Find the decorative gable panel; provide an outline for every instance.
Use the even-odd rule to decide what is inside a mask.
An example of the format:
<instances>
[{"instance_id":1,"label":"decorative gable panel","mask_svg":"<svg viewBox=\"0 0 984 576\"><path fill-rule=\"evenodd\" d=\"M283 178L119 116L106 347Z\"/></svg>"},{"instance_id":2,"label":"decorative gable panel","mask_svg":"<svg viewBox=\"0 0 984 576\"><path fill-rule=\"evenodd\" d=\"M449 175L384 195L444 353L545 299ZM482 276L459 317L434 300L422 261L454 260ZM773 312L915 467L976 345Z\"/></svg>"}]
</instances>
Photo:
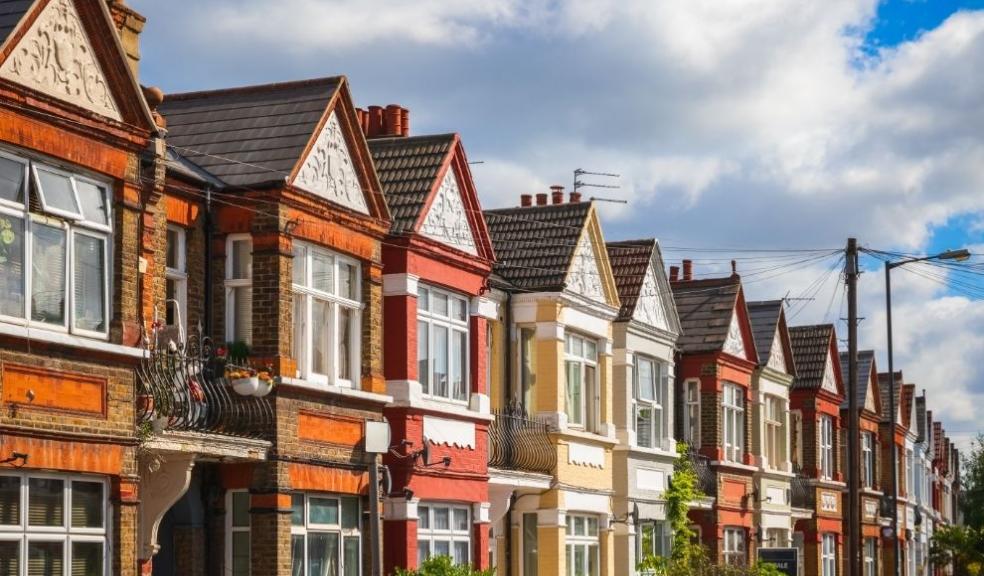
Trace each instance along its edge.
<instances>
[{"instance_id":1,"label":"decorative gable panel","mask_svg":"<svg viewBox=\"0 0 984 576\"><path fill-rule=\"evenodd\" d=\"M585 232L580 240L573 256L566 280L567 287L573 292L602 303L607 303L600 270L597 262L595 248L590 233Z\"/></svg>"},{"instance_id":2,"label":"decorative gable panel","mask_svg":"<svg viewBox=\"0 0 984 576\"><path fill-rule=\"evenodd\" d=\"M361 185L336 112L332 111L328 119L303 163L294 181L294 185L363 214L369 214L364 192Z\"/></svg>"},{"instance_id":3,"label":"decorative gable panel","mask_svg":"<svg viewBox=\"0 0 984 576\"><path fill-rule=\"evenodd\" d=\"M780 336L779 330L777 329L774 334L774 336L767 365L771 368L780 372L788 373L784 350Z\"/></svg>"},{"instance_id":4,"label":"decorative gable panel","mask_svg":"<svg viewBox=\"0 0 984 576\"><path fill-rule=\"evenodd\" d=\"M72 0L51 0L45 7L0 68L0 77L12 81L50 96L118 121L122 120L119 110L111 94L108 83Z\"/></svg>"},{"instance_id":5,"label":"decorative gable panel","mask_svg":"<svg viewBox=\"0 0 984 576\"><path fill-rule=\"evenodd\" d=\"M644 278L633 314L633 319L653 327L664 330L670 329L667 311L664 306L665 300L661 292L654 267L650 265Z\"/></svg>"},{"instance_id":6,"label":"decorative gable panel","mask_svg":"<svg viewBox=\"0 0 984 576\"><path fill-rule=\"evenodd\" d=\"M426 214L420 229L421 234L435 240L473 255L477 255L477 250L474 238L463 201L454 169L448 169L431 205Z\"/></svg>"},{"instance_id":7,"label":"decorative gable panel","mask_svg":"<svg viewBox=\"0 0 984 576\"><path fill-rule=\"evenodd\" d=\"M834 373L832 360L830 354L828 353L825 365L823 378L821 388L835 394L839 394L835 375Z\"/></svg>"},{"instance_id":8,"label":"decorative gable panel","mask_svg":"<svg viewBox=\"0 0 984 576\"><path fill-rule=\"evenodd\" d=\"M870 375L868 378L864 409L873 413L877 413L874 392L874 387Z\"/></svg>"},{"instance_id":9,"label":"decorative gable panel","mask_svg":"<svg viewBox=\"0 0 984 576\"><path fill-rule=\"evenodd\" d=\"M724 352L736 357L747 358L744 336L741 330L737 313L733 313L727 336L723 348Z\"/></svg>"}]
</instances>

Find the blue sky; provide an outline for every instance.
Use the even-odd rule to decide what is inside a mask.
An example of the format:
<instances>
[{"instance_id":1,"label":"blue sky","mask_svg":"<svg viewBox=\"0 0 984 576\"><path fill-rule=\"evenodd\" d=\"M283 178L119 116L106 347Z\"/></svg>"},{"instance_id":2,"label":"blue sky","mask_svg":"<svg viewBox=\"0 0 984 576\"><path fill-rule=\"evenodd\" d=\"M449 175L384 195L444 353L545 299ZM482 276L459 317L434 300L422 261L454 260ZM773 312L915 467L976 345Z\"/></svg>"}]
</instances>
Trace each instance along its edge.
<instances>
[{"instance_id":1,"label":"blue sky","mask_svg":"<svg viewBox=\"0 0 984 576\"><path fill-rule=\"evenodd\" d=\"M570 185L574 168L620 173L619 189L590 192L626 200L628 204L601 204L606 238L658 237L670 263L692 256L701 275L727 270L729 254L698 252L694 248L821 248L842 246L849 235L870 247L917 254L970 244L984 253L984 74L984 0L773 0L658 2L647 0L319 0L129 0L149 19L142 37L142 82L172 92L346 74L358 105L399 103L409 108L412 134L461 132L468 153L483 206L516 205L520 194L545 191L550 184ZM984 348L984 302L902 270L895 276L897 363L909 378L936 395L931 402L961 440L978 430L973 406L984 405L984 368L973 361ZM795 322L839 322L842 288L827 261L788 267L781 276L747 283L752 299L812 293ZM885 349L882 275L870 272L862 278L862 346ZM738 268L751 277L755 265L743 262ZM815 295L810 287L827 278Z\"/></svg>"}]
</instances>

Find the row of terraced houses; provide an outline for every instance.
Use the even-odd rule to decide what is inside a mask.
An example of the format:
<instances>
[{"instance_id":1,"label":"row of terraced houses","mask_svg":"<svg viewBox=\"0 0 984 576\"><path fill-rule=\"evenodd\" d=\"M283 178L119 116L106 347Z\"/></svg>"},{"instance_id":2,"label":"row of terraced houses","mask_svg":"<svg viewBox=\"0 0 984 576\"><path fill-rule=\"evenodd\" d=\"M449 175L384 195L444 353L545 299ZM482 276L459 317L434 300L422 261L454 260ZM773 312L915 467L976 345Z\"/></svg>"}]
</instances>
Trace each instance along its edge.
<instances>
[{"instance_id":1,"label":"row of terraced houses","mask_svg":"<svg viewBox=\"0 0 984 576\"><path fill-rule=\"evenodd\" d=\"M708 279L685 260L667 272L656 240L606 241L595 204L563 189L517 196L519 207L483 211L459 135L411 135L409 112L398 106L357 108L345 76L166 96L138 83L139 37L145 19L119 0L0 0L0 574L15 576L200 575L264 576L389 574L437 555L514 576L608 576L634 574L643 555L668 555L671 538L664 499L681 443L687 443L704 496L689 512L700 540L718 563L751 564L763 548L796 548L805 576L844 574L845 362L833 325L788 326L782 301L747 302L739 273ZM861 465L864 575L893 574L892 543L883 535L892 453L898 459L902 575L943 573L927 561L927 544L935 526L955 522L959 456L917 385L878 371L871 351L861 353ZM894 430L887 411L892 388L899 408Z\"/></svg>"}]
</instances>

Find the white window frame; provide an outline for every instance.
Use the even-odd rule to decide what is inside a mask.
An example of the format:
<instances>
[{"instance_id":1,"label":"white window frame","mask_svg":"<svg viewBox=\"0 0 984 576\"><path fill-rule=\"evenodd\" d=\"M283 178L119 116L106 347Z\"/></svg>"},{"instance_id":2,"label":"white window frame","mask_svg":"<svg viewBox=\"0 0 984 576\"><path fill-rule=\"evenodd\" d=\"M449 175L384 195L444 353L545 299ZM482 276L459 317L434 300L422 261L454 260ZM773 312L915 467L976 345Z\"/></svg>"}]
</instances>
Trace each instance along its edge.
<instances>
[{"instance_id":1,"label":"white window frame","mask_svg":"<svg viewBox=\"0 0 984 576\"><path fill-rule=\"evenodd\" d=\"M518 325L516 329L518 362L517 367L517 380L521 386L521 396L522 404L528 415L532 416L536 413L537 357L537 342L535 325Z\"/></svg>"},{"instance_id":2,"label":"white window frame","mask_svg":"<svg viewBox=\"0 0 984 576\"><path fill-rule=\"evenodd\" d=\"M786 402L784 398L774 395L765 395L763 405L763 423L765 439L763 444L766 467L773 470L783 470L788 459L787 454L786 428L785 424L786 418Z\"/></svg>"},{"instance_id":3,"label":"white window frame","mask_svg":"<svg viewBox=\"0 0 984 576\"><path fill-rule=\"evenodd\" d=\"M634 354L633 367L634 378L632 408L632 426L636 433L636 446L645 448L665 450L668 436L667 430L668 408L671 404L668 397L669 365L653 357L641 354ZM643 386L640 367L643 363L651 365L650 372L653 376L652 389L652 399L645 399L642 394ZM649 425L650 433L648 439L643 439L640 435L638 424L640 419L640 412L646 408L650 409Z\"/></svg>"},{"instance_id":4,"label":"white window frame","mask_svg":"<svg viewBox=\"0 0 984 576\"><path fill-rule=\"evenodd\" d=\"M249 504L247 508L247 524L244 526L236 526L234 523L234 499L235 495L245 495L249 499L249 492L246 490L230 490L226 492L225 537L225 566L224 573L234 576L249 576L251 569L251 562L245 575L234 574L233 555L233 548L234 534L244 532L250 535L251 531L251 518L249 514ZM252 543L250 539L249 544L250 553L252 547Z\"/></svg>"},{"instance_id":5,"label":"white window frame","mask_svg":"<svg viewBox=\"0 0 984 576\"><path fill-rule=\"evenodd\" d=\"M467 505L433 501L426 501L418 504L417 540L418 544L417 555L418 562L435 555L435 542L447 542L450 557L454 559L455 544L466 543L468 548L467 559L467 564L473 564L474 547L472 540L473 529L471 507ZM439 529L435 528L434 518L436 509L448 510L448 529ZM467 530L455 529L455 512L465 512ZM425 555L421 558L422 544L426 545L427 549Z\"/></svg>"},{"instance_id":6,"label":"white window frame","mask_svg":"<svg viewBox=\"0 0 984 576\"><path fill-rule=\"evenodd\" d=\"M722 387L722 444L725 461L740 463L744 463L745 441L745 417L746 419L744 388L735 383L725 382Z\"/></svg>"},{"instance_id":7,"label":"white window frame","mask_svg":"<svg viewBox=\"0 0 984 576\"><path fill-rule=\"evenodd\" d=\"M293 318L294 357L297 363L297 376L307 382L319 386L327 385L357 389L361 387L361 319L365 304L361 301L362 291L361 264L358 260L312 244L295 242L295 267L297 258L303 258L304 286L292 281L294 313L300 306L304 312L304 319ZM314 299L327 304L330 319L328 329L328 374L314 372L312 314ZM330 293L313 287L311 260L315 252L332 259L332 285ZM342 307L352 314L349 326L348 364L350 369L349 379L339 376L340 357L338 353L339 343L339 311ZM341 264L352 266L353 291L357 299L352 299L339 295L339 268Z\"/></svg>"},{"instance_id":8,"label":"white window frame","mask_svg":"<svg viewBox=\"0 0 984 576\"><path fill-rule=\"evenodd\" d=\"M417 326L417 337L421 338L419 327L423 324L427 326L427 376L426 383L419 373L417 374L425 396L443 401L467 405L471 395L471 381L470 372L471 366L470 349L472 333L470 327L470 308L468 298L460 294L430 285L421 284L418 289ZM446 388L447 394L436 393L435 362L435 327L447 330L448 335L446 352L448 376L448 382ZM464 398L455 397L453 383L451 377L455 361L453 354L455 337L464 334L463 382ZM447 303L446 314L442 314L432 311L430 307L435 295L445 298ZM455 306L461 306L460 310L464 311L464 319L455 317ZM421 362L418 345L418 371ZM421 305L426 299L427 309L423 309Z\"/></svg>"},{"instance_id":9,"label":"white window frame","mask_svg":"<svg viewBox=\"0 0 984 576\"><path fill-rule=\"evenodd\" d=\"M0 473L0 477L18 477L20 482L19 521L17 525L0 525L0 541L14 541L19 542L20 559L19 564L20 570L18 576L27 576L29 544L33 542L60 542L62 546L63 569L66 576L70 574L72 561L72 543L80 542L96 542L102 544L103 554L103 575L111 574L112 558L112 537L111 528L113 515L109 494L109 484L105 478L96 476L55 474L51 473L15 472L5 470ZM30 492L29 487L29 479L58 480L64 482L62 509L63 522L61 526L29 526L28 521ZM74 482L87 482L101 485L102 493L102 516L103 526L95 528L80 528L71 526L72 514L72 495Z\"/></svg>"},{"instance_id":10,"label":"white window frame","mask_svg":"<svg viewBox=\"0 0 984 576\"><path fill-rule=\"evenodd\" d=\"M574 557L582 555L587 576L600 576L601 569L600 560L600 520L596 515L574 514L566 514L565 551L567 562L567 576L576 576ZM590 556L594 556L594 564L599 572L593 573L588 569L591 565ZM583 532L579 534L577 528L580 524Z\"/></svg>"},{"instance_id":11,"label":"white window frame","mask_svg":"<svg viewBox=\"0 0 984 576\"><path fill-rule=\"evenodd\" d=\"M818 425L819 435L818 449L819 451L819 465L820 478L823 480L832 480L834 476L834 425L833 417L828 415L820 415Z\"/></svg>"},{"instance_id":12,"label":"white window frame","mask_svg":"<svg viewBox=\"0 0 984 576\"><path fill-rule=\"evenodd\" d=\"M863 555L863 576L878 576L878 555L877 538L864 538L862 545Z\"/></svg>"},{"instance_id":13,"label":"white window frame","mask_svg":"<svg viewBox=\"0 0 984 576\"><path fill-rule=\"evenodd\" d=\"M235 328L235 318L236 304L235 299L236 289L245 288L252 290L253 277L252 268L253 264L252 251L253 244L251 235L246 233L228 234L226 241L226 256L224 285L225 289L225 308L226 340L231 343L236 341ZM233 278L234 262L234 243L240 241L248 241L250 249L250 262L248 268L248 278ZM248 345L252 344L252 319L251 317L249 338L244 342ZM250 314L252 315L252 291Z\"/></svg>"},{"instance_id":14,"label":"white window frame","mask_svg":"<svg viewBox=\"0 0 984 576\"><path fill-rule=\"evenodd\" d=\"M569 331L565 334L564 351L564 384L565 410L569 427L581 429L591 432L597 432L600 428L599 400L600 380L598 361L598 354L599 342L594 338ZM580 393L579 412L580 420L575 420L573 411L568 401L569 392L571 385L569 378L572 365L578 371L580 379ZM589 381L588 375L589 368L593 369L594 378ZM581 351L577 352L577 345ZM593 353L588 352L593 349Z\"/></svg>"},{"instance_id":15,"label":"white window frame","mask_svg":"<svg viewBox=\"0 0 984 576\"><path fill-rule=\"evenodd\" d=\"M641 561L649 555L666 558L670 557L671 547L671 528L669 522L664 520L641 520L636 529L636 544L637 562ZM644 545L645 535L647 531L652 531L652 550L646 550Z\"/></svg>"},{"instance_id":16,"label":"white window frame","mask_svg":"<svg viewBox=\"0 0 984 576\"><path fill-rule=\"evenodd\" d=\"M875 484L875 465L874 442L874 433L867 431L861 433L861 456L862 472L861 476L864 488L873 488Z\"/></svg>"},{"instance_id":17,"label":"white window frame","mask_svg":"<svg viewBox=\"0 0 984 576\"><path fill-rule=\"evenodd\" d=\"M723 564L734 566L744 566L747 562L747 553L746 530L740 527L725 527L723 530L722 556Z\"/></svg>"},{"instance_id":18,"label":"white window frame","mask_svg":"<svg viewBox=\"0 0 984 576\"><path fill-rule=\"evenodd\" d=\"M178 328L183 342L187 327L187 289L188 283L187 260L187 232L183 227L168 224L167 228L168 232L174 233L176 242L176 258L175 267L168 266L165 258L165 279L174 283L175 288L173 297L176 312L175 323L168 326ZM167 324L166 313L167 302L165 302L165 324ZM165 249L169 250L170 246Z\"/></svg>"},{"instance_id":19,"label":"white window frame","mask_svg":"<svg viewBox=\"0 0 984 576\"><path fill-rule=\"evenodd\" d=\"M821 576L837 576L837 550L836 535L832 533L823 533L821 541Z\"/></svg>"},{"instance_id":20,"label":"white window frame","mask_svg":"<svg viewBox=\"0 0 984 576\"><path fill-rule=\"evenodd\" d=\"M2 315L0 321L51 331L74 334L94 339L108 340L110 323L112 318L111 304L112 252L113 235L112 186L107 182L94 179L70 170L0 150L0 157L24 166L21 193L23 203L0 199L0 215L20 220L23 225L23 280L24 308L22 317ZM65 268L64 321L60 324L47 323L32 319L34 226L45 226L60 229L65 235ZM102 285L103 330L89 330L77 326L76 297L76 265L75 242L76 235L94 238L102 243L103 272ZM78 211L74 213L49 206L38 177L38 170L51 173L68 179ZM77 189L77 182L84 182L101 189L108 225L85 219ZM36 193L43 213L31 212L30 207L32 189Z\"/></svg>"},{"instance_id":21,"label":"white window frame","mask_svg":"<svg viewBox=\"0 0 984 576\"><path fill-rule=\"evenodd\" d=\"M303 567L302 574L308 574L307 560L308 536L312 534L327 533L338 535L338 554L337 575L345 576L345 545L346 539L356 539L359 543L359 566L356 573L362 575L362 552L364 544L364 537L362 529L362 501L358 496L344 494L309 492L300 492L293 495L302 499L303 520L301 524L295 524L291 514L291 532L290 549L293 554L293 540L295 536L304 536ZM338 520L336 524L319 524L310 521L310 509L309 502L311 498L336 500L338 514ZM343 528L343 501L346 497L355 500L358 506L358 528ZM292 498L292 512L294 509L294 503Z\"/></svg>"},{"instance_id":22,"label":"white window frame","mask_svg":"<svg viewBox=\"0 0 984 576\"><path fill-rule=\"evenodd\" d=\"M689 443L696 448L700 446L701 442L701 396L700 383L699 379L692 378L685 380L683 385L684 403L683 433L685 441Z\"/></svg>"}]
</instances>

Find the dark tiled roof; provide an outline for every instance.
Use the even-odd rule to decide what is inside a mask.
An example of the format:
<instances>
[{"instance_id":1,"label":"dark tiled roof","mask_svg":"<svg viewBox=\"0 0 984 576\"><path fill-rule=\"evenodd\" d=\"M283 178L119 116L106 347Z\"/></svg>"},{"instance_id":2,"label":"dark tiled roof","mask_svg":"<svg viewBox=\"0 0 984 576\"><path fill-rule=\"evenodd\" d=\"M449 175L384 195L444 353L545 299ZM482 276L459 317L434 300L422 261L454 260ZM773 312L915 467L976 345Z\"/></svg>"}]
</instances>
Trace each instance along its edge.
<instances>
[{"instance_id":1,"label":"dark tiled roof","mask_svg":"<svg viewBox=\"0 0 984 576\"><path fill-rule=\"evenodd\" d=\"M176 147L181 155L231 186L248 186L284 180L297 163L333 95L343 79L336 77L294 82L200 92L167 95L159 110L167 119L167 144Z\"/></svg>"},{"instance_id":2,"label":"dark tiled roof","mask_svg":"<svg viewBox=\"0 0 984 576\"><path fill-rule=\"evenodd\" d=\"M862 350L858 352L858 379L857 400L859 410L863 410L867 399L868 382L870 381L872 367L874 363L874 350ZM840 359L842 380L846 388L849 381L849 354L846 352L839 352ZM848 400L846 396L841 405L842 409L848 409Z\"/></svg>"},{"instance_id":3,"label":"dark tiled roof","mask_svg":"<svg viewBox=\"0 0 984 576\"><path fill-rule=\"evenodd\" d=\"M771 353L771 349L782 311L783 304L781 300L774 300L770 301L756 301L747 303L749 318L760 365L767 364Z\"/></svg>"},{"instance_id":4,"label":"dark tiled roof","mask_svg":"<svg viewBox=\"0 0 984 576\"><path fill-rule=\"evenodd\" d=\"M917 431L917 442L925 442L926 438L926 423L927 421L926 398L925 393L915 399L916 403Z\"/></svg>"},{"instance_id":5,"label":"dark tiled roof","mask_svg":"<svg viewBox=\"0 0 984 576\"><path fill-rule=\"evenodd\" d=\"M562 290L571 259L591 209L590 201L552 205L490 210L484 212L497 261L494 270L517 288L525 290Z\"/></svg>"},{"instance_id":6,"label":"dark tiled roof","mask_svg":"<svg viewBox=\"0 0 984 576\"><path fill-rule=\"evenodd\" d=\"M670 282L681 326L682 333L677 343L679 348L686 353L695 353L721 350L726 340L741 285L740 277L735 275L723 278Z\"/></svg>"},{"instance_id":7,"label":"dark tiled roof","mask_svg":"<svg viewBox=\"0 0 984 576\"><path fill-rule=\"evenodd\" d=\"M645 239L616 242L607 242L606 246L621 305L618 320L623 321L631 319L651 261L656 244L655 239Z\"/></svg>"},{"instance_id":8,"label":"dark tiled roof","mask_svg":"<svg viewBox=\"0 0 984 576\"><path fill-rule=\"evenodd\" d=\"M905 428L910 428L913 424L912 420L915 397L915 384L904 384L902 388L902 423Z\"/></svg>"},{"instance_id":9,"label":"dark tiled roof","mask_svg":"<svg viewBox=\"0 0 984 576\"><path fill-rule=\"evenodd\" d=\"M439 171L455 142L455 134L370 139L368 143L381 184L393 219L392 232L396 234L410 232L428 198L428 194L433 187Z\"/></svg>"},{"instance_id":10,"label":"dark tiled roof","mask_svg":"<svg viewBox=\"0 0 984 576\"><path fill-rule=\"evenodd\" d=\"M0 45L4 42L13 31L30 7L34 2L34 0L0 0Z\"/></svg>"},{"instance_id":11,"label":"dark tiled roof","mask_svg":"<svg viewBox=\"0 0 984 576\"><path fill-rule=\"evenodd\" d=\"M821 325L801 326L791 327L789 330L793 355L797 370L797 376L793 384L792 389L818 389L822 386L827 359L830 348L830 343L835 328L830 323Z\"/></svg>"},{"instance_id":12,"label":"dark tiled roof","mask_svg":"<svg viewBox=\"0 0 984 576\"><path fill-rule=\"evenodd\" d=\"M888 422L891 417L889 401L890 402L889 394L891 388L888 373L878 373L879 391L881 398L882 418L883 422ZM895 371L895 387L894 385L896 410L898 411L901 403L901 391L903 379L901 371Z\"/></svg>"}]
</instances>

